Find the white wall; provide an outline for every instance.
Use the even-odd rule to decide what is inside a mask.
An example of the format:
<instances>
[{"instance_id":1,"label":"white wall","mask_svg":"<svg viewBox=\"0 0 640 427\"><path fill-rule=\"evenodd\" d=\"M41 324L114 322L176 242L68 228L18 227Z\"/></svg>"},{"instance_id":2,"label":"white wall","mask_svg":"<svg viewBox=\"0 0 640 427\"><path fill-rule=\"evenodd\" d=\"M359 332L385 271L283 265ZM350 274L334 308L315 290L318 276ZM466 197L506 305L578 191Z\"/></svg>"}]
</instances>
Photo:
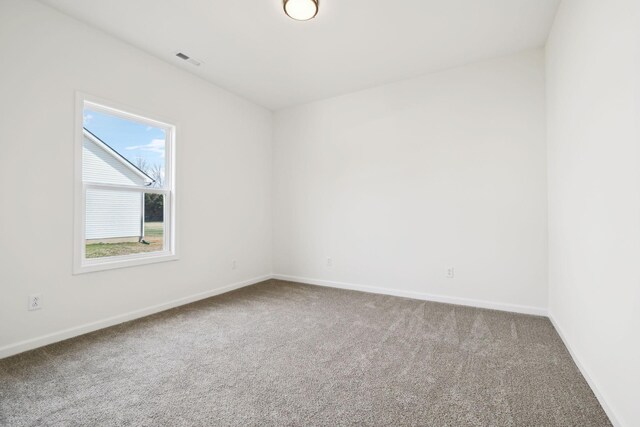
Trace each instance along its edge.
<instances>
[{"instance_id":1,"label":"white wall","mask_svg":"<svg viewBox=\"0 0 640 427\"><path fill-rule=\"evenodd\" d=\"M0 4L0 130L0 179L1 185L0 234L0 356L96 327L98 324L35 341L28 340L110 318L112 323L122 319L121 315L165 303L270 274L271 270L271 113L32 0L3 0ZM72 276L75 90L114 101L157 116L170 118L177 123L177 176L179 261ZM27 312L27 295L42 292L44 309ZM237 259L238 269L231 270L232 259Z\"/></svg>"},{"instance_id":2,"label":"white wall","mask_svg":"<svg viewBox=\"0 0 640 427\"><path fill-rule=\"evenodd\" d=\"M535 50L280 111L274 115L274 272L282 276L321 283L357 285L409 296L439 296L448 301L482 303L488 306L543 313L547 303L547 235L544 59L542 50ZM455 279L445 279L445 273L448 267L455 267ZM333 267L326 267L327 257L333 258Z\"/></svg>"},{"instance_id":3,"label":"white wall","mask_svg":"<svg viewBox=\"0 0 640 427\"><path fill-rule=\"evenodd\" d=\"M636 0L565 0L560 7L547 45L548 107L549 249L550 314L611 417L621 426L640 426L640 414L640 264L640 3Z\"/></svg>"},{"instance_id":4,"label":"white wall","mask_svg":"<svg viewBox=\"0 0 640 427\"><path fill-rule=\"evenodd\" d=\"M467 66L277 112L273 132L271 113L31 0L0 1L0 130L0 179L2 183L0 218L0 352L2 356L265 277L271 272L271 250L276 273L291 278L395 293L542 313L547 305L547 212L544 57L538 50ZM549 313L611 416L620 426L640 425L636 385L640 383L640 270L640 3L632 0L565 0L560 8L546 51L549 201ZM74 91L78 90L176 121L177 126L180 261L72 276ZM27 312L27 295L41 292L45 309ZM445 279L446 268L455 267L455 279ZM239 269L230 269L235 258Z\"/></svg>"}]
</instances>

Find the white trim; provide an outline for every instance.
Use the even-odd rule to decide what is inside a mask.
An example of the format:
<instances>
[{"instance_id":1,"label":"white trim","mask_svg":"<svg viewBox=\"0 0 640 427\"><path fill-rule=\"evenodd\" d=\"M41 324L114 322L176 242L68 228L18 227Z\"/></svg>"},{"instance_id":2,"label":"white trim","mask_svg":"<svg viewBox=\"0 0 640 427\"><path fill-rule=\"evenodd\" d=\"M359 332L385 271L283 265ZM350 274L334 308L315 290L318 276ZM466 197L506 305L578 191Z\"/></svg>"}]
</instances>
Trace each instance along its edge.
<instances>
[{"instance_id":1,"label":"white trim","mask_svg":"<svg viewBox=\"0 0 640 427\"><path fill-rule=\"evenodd\" d=\"M302 283L306 284L402 297L452 304L548 317L583 376L589 385L614 427L622 426L591 376L577 356L557 322L547 309L513 304L498 303L481 300L436 295L416 292L322 280L279 274L268 274L207 291L115 316L30 339L0 347L0 359L50 344L160 312L238 289L272 279Z\"/></svg>"},{"instance_id":2,"label":"white trim","mask_svg":"<svg viewBox=\"0 0 640 427\"><path fill-rule=\"evenodd\" d=\"M75 145L74 206L73 274L79 274L175 260L179 259L176 228L177 228L177 216L176 179L175 173L176 153L175 147L177 128L178 124L169 124L169 121L151 119L155 114L146 114L136 109L86 94L78 91L76 95ZM88 105L93 110L100 111L126 119L165 129L166 140L165 153L165 180L163 188L154 188L94 183L83 183L82 167L83 141L85 134L84 123L84 108ZM126 190L164 194L164 218L163 251L146 254L137 254L119 257L87 259L85 243L86 190L89 186L111 189Z\"/></svg>"},{"instance_id":3,"label":"white trim","mask_svg":"<svg viewBox=\"0 0 640 427\"><path fill-rule=\"evenodd\" d=\"M559 325L552 314L549 313L548 317L570 354L574 362L587 382L614 427L621 427L622 425L618 420L610 406L605 399L595 381L589 373L582 362L573 349Z\"/></svg>"},{"instance_id":4,"label":"white trim","mask_svg":"<svg viewBox=\"0 0 640 427\"><path fill-rule=\"evenodd\" d=\"M265 275L229 285L166 302L97 321L51 333L49 334L0 347L0 359L33 349L115 325L150 315L156 313L204 299L265 281L270 279L272 275Z\"/></svg>"},{"instance_id":5,"label":"white trim","mask_svg":"<svg viewBox=\"0 0 640 427\"><path fill-rule=\"evenodd\" d=\"M539 307L533 307L507 303L503 303L449 296L438 295L412 291L408 291L364 285L330 281L278 274L274 274L273 277L275 279L314 285L343 289L355 290L364 292L388 295L428 301L460 305L481 308L525 314L543 316L547 316L547 309Z\"/></svg>"},{"instance_id":6,"label":"white trim","mask_svg":"<svg viewBox=\"0 0 640 427\"><path fill-rule=\"evenodd\" d=\"M143 193L158 194L162 194L166 196L170 196L170 190L160 188L130 185L120 184L109 184L92 182L88 182L84 181L83 184L83 192L90 188L91 189L105 190L118 191L126 191Z\"/></svg>"},{"instance_id":7,"label":"white trim","mask_svg":"<svg viewBox=\"0 0 640 427\"><path fill-rule=\"evenodd\" d=\"M157 114L153 114L148 112L144 112L134 107L115 102L104 98L101 98L78 91L77 94L83 98L83 104L90 104L91 109L100 112L127 120L133 119L138 122L154 127L170 128L175 126L172 120L168 120L161 118L159 118ZM156 117L159 119L153 119L150 117Z\"/></svg>"},{"instance_id":8,"label":"white trim","mask_svg":"<svg viewBox=\"0 0 640 427\"><path fill-rule=\"evenodd\" d=\"M179 260L179 257L169 251L162 251L160 252L154 252L140 253L122 256L115 256L104 258L94 258L86 259L82 265L81 270L75 274L84 273L88 273L115 269L132 267L156 263Z\"/></svg>"},{"instance_id":9,"label":"white trim","mask_svg":"<svg viewBox=\"0 0 640 427\"><path fill-rule=\"evenodd\" d=\"M443 296L407 291L321 280L278 274L268 274L167 302L89 323L0 347L0 359L43 346L149 315L217 295L272 279L282 280L314 285L396 296L431 301L520 313L546 316L546 309L509 304L491 302L454 297ZM619 426L601 397L596 388L574 355L576 363L591 386L615 426ZM553 319L551 320L572 355L573 353Z\"/></svg>"},{"instance_id":10,"label":"white trim","mask_svg":"<svg viewBox=\"0 0 640 427\"><path fill-rule=\"evenodd\" d=\"M73 222L74 226L73 233L73 260L72 269L73 275L82 270L82 261L85 257L85 245L80 243L84 240L86 230L85 223L86 200L83 182L83 170L82 166L83 160L84 117L84 103L86 95L76 91L75 121L74 134L75 139L74 150L74 179L73 183L74 193L74 215Z\"/></svg>"}]
</instances>

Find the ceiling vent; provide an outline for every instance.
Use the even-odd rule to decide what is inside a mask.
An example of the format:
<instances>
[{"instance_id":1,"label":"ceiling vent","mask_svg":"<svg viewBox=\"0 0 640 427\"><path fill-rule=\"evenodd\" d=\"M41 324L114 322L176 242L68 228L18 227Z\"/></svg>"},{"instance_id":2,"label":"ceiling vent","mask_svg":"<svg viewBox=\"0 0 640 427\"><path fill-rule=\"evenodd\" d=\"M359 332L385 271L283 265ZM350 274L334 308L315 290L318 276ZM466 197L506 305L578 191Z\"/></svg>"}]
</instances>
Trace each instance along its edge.
<instances>
[{"instance_id":1,"label":"ceiling vent","mask_svg":"<svg viewBox=\"0 0 640 427\"><path fill-rule=\"evenodd\" d=\"M175 55L179 58L191 64L197 66L201 66L202 62L185 54L181 52L177 52Z\"/></svg>"}]
</instances>

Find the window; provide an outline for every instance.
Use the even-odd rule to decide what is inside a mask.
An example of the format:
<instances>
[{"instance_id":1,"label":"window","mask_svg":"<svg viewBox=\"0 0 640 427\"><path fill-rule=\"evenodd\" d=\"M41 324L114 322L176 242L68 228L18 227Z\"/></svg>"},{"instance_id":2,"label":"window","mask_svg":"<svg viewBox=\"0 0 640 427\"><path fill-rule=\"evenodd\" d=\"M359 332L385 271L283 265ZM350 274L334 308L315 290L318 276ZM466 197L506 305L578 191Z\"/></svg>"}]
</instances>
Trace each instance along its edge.
<instances>
[{"instance_id":1,"label":"window","mask_svg":"<svg viewBox=\"0 0 640 427\"><path fill-rule=\"evenodd\" d=\"M76 224L74 272L79 273L151 263L176 259L175 240L175 207L174 166L175 126L78 94L78 123L76 131Z\"/></svg>"}]
</instances>

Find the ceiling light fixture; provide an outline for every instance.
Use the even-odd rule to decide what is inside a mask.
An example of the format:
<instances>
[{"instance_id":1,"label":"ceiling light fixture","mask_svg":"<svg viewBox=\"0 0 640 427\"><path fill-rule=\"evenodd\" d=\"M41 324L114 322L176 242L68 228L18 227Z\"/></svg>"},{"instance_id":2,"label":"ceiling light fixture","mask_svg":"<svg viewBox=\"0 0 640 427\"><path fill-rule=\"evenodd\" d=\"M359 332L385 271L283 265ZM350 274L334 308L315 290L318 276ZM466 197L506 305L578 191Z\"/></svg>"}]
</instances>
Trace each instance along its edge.
<instances>
[{"instance_id":1,"label":"ceiling light fixture","mask_svg":"<svg viewBox=\"0 0 640 427\"><path fill-rule=\"evenodd\" d=\"M304 21L309 20L313 18L317 15L318 11L318 0L284 0L284 4L283 4L285 13L291 18L295 20Z\"/></svg>"}]
</instances>

